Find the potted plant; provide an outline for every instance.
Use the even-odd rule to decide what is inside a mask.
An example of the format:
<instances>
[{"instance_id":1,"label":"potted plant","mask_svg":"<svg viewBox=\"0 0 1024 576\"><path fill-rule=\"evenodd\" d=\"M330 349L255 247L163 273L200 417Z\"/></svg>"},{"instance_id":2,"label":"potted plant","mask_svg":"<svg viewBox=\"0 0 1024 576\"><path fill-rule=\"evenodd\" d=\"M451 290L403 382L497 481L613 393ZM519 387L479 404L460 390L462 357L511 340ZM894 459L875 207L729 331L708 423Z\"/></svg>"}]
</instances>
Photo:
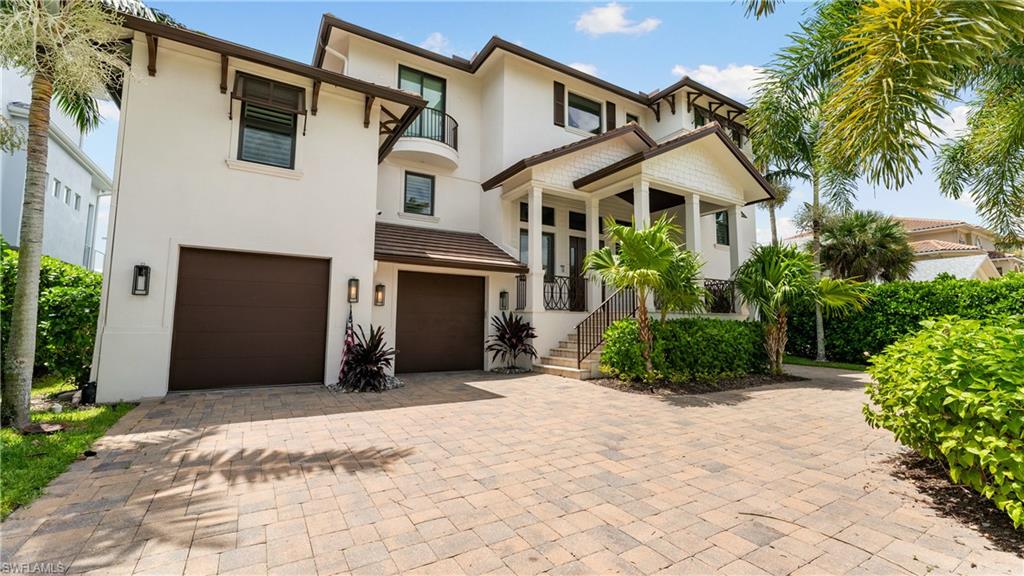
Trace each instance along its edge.
<instances>
[{"instance_id":1,"label":"potted plant","mask_svg":"<svg viewBox=\"0 0 1024 576\"><path fill-rule=\"evenodd\" d=\"M501 316L492 316L491 323L494 333L488 336L486 350L492 353L492 363L500 357L505 366L497 371L512 374L528 371L517 367L519 356L526 356L531 359L537 357L536 349L530 341L537 336L532 325L519 315L502 312Z\"/></svg>"}]
</instances>

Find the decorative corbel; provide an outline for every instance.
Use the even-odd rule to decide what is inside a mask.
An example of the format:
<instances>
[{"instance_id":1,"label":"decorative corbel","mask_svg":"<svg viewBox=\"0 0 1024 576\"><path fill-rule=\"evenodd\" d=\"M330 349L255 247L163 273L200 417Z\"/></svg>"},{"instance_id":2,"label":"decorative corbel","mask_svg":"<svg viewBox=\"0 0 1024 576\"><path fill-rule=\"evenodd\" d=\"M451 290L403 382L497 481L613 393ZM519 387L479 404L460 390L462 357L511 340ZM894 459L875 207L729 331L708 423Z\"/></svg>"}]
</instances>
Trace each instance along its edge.
<instances>
[{"instance_id":1,"label":"decorative corbel","mask_svg":"<svg viewBox=\"0 0 1024 576\"><path fill-rule=\"evenodd\" d=\"M148 72L149 76L155 76L157 71L156 65L157 57L157 51L158 37L151 34L146 34L148 53Z\"/></svg>"},{"instance_id":2,"label":"decorative corbel","mask_svg":"<svg viewBox=\"0 0 1024 576\"><path fill-rule=\"evenodd\" d=\"M718 109L725 105L721 102L711 101L709 104L709 110L714 117Z\"/></svg>"},{"instance_id":3,"label":"decorative corbel","mask_svg":"<svg viewBox=\"0 0 1024 576\"><path fill-rule=\"evenodd\" d=\"M670 109L672 115L676 115L676 97L674 93L665 99L668 101Z\"/></svg>"},{"instance_id":4,"label":"decorative corbel","mask_svg":"<svg viewBox=\"0 0 1024 576\"><path fill-rule=\"evenodd\" d=\"M654 112L655 116L657 122L660 122L660 101L648 106Z\"/></svg>"},{"instance_id":5,"label":"decorative corbel","mask_svg":"<svg viewBox=\"0 0 1024 576\"><path fill-rule=\"evenodd\" d=\"M312 92L311 107L311 111L312 115L316 116L318 109L318 102L321 86L321 80L314 80Z\"/></svg>"},{"instance_id":6,"label":"decorative corbel","mask_svg":"<svg viewBox=\"0 0 1024 576\"><path fill-rule=\"evenodd\" d=\"M741 111L733 110L728 110L726 114L727 119L731 122L737 117L743 113Z\"/></svg>"},{"instance_id":7,"label":"decorative corbel","mask_svg":"<svg viewBox=\"0 0 1024 576\"><path fill-rule=\"evenodd\" d=\"M220 92L224 95L227 91L227 86L228 66L229 60L227 55L221 54L221 67L220 88Z\"/></svg>"},{"instance_id":8,"label":"decorative corbel","mask_svg":"<svg viewBox=\"0 0 1024 576\"><path fill-rule=\"evenodd\" d=\"M364 117L363 121L364 125L364 128L368 128L370 123L370 116L373 104L375 100L374 96L367 95L365 98L364 111Z\"/></svg>"},{"instance_id":9,"label":"decorative corbel","mask_svg":"<svg viewBox=\"0 0 1024 576\"><path fill-rule=\"evenodd\" d=\"M696 99L700 97L700 93L696 92L686 92L687 112L692 112L693 105Z\"/></svg>"}]
</instances>

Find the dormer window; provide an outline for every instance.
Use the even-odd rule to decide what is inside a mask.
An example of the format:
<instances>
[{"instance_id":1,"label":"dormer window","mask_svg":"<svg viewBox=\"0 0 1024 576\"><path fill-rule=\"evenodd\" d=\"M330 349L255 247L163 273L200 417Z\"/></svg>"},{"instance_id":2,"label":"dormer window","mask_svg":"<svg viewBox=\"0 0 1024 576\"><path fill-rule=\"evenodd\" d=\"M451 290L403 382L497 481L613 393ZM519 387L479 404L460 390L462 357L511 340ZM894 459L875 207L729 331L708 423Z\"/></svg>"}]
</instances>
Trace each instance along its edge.
<instances>
[{"instance_id":1,"label":"dormer window","mask_svg":"<svg viewBox=\"0 0 1024 576\"><path fill-rule=\"evenodd\" d=\"M241 100L242 104L239 133L238 160L289 169L294 169L295 148L297 133L297 116L305 114L305 89L237 72L232 98Z\"/></svg>"},{"instance_id":2,"label":"dormer window","mask_svg":"<svg viewBox=\"0 0 1024 576\"><path fill-rule=\"evenodd\" d=\"M601 104L570 92L568 95L568 125L573 128L594 134L600 134L602 130L601 109Z\"/></svg>"},{"instance_id":3,"label":"dormer window","mask_svg":"<svg viewBox=\"0 0 1024 576\"><path fill-rule=\"evenodd\" d=\"M708 122L708 116L706 111L702 108L694 107L694 127L700 127L706 125Z\"/></svg>"}]
</instances>

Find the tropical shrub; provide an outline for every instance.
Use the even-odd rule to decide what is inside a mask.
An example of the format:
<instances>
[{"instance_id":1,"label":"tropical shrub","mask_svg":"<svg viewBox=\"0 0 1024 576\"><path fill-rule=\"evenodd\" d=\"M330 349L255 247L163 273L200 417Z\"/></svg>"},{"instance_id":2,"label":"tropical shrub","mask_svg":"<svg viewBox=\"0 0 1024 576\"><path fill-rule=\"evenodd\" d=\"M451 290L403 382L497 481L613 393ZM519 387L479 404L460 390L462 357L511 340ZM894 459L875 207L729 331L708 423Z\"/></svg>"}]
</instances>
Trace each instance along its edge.
<instances>
[{"instance_id":1,"label":"tropical shrub","mask_svg":"<svg viewBox=\"0 0 1024 576\"><path fill-rule=\"evenodd\" d=\"M653 322L652 327L654 342L652 355L653 373L647 372L643 354L643 344L639 336L639 326L635 319L627 319L616 322L605 333L605 344L601 357L601 370L610 375L628 381L648 381L654 379L663 379L676 382L707 381L768 372L768 359L764 345L764 337L760 324L752 322L703 318L687 318Z\"/></svg>"},{"instance_id":2,"label":"tropical shrub","mask_svg":"<svg viewBox=\"0 0 1024 576\"><path fill-rule=\"evenodd\" d=\"M374 327L371 324L369 336L365 334L363 328L359 325L356 341L346 356L341 384L343 389L347 391L362 392L372 391L381 392L387 388L388 378L387 370L391 368L395 354L395 350L389 347L385 341L383 327Z\"/></svg>"},{"instance_id":3,"label":"tropical shrub","mask_svg":"<svg viewBox=\"0 0 1024 576\"><path fill-rule=\"evenodd\" d=\"M519 315L502 312L501 316L492 316L491 323L494 333L488 336L486 350L492 353L492 363L500 357L507 371L515 370L520 356L526 356L531 359L537 356L536 350L530 341L538 336L532 325Z\"/></svg>"},{"instance_id":4,"label":"tropical shrub","mask_svg":"<svg viewBox=\"0 0 1024 576\"><path fill-rule=\"evenodd\" d=\"M922 320L953 314L965 318L983 319L1011 314L1024 315L1024 274L1010 274L1000 279L985 281L959 279L947 277L925 282L896 282L866 286L870 300L860 312L840 318L826 318L827 349L829 358L836 361L864 363L867 357L879 353L902 336L918 331ZM814 309L810 306L800 306L791 312L788 352L797 356L813 358L815 353Z\"/></svg>"},{"instance_id":5,"label":"tropical shrub","mask_svg":"<svg viewBox=\"0 0 1024 576\"><path fill-rule=\"evenodd\" d=\"M1024 353L1024 316L1011 316L985 321L947 317L922 322L922 329L915 334L906 336L873 358L869 370L875 381L866 388L872 404L864 407L865 418L871 426L885 428L893 432L898 440L927 457L943 462L954 482L965 484L993 501L999 509L1007 513L1017 527L1024 525Z\"/></svg>"},{"instance_id":6,"label":"tropical shrub","mask_svg":"<svg viewBox=\"0 0 1024 576\"><path fill-rule=\"evenodd\" d=\"M37 372L47 372L83 383L88 379L96 334L102 279L100 274L44 255L41 266L39 306L35 361ZM0 303L0 346L6 349L18 269L18 253L5 247L0 268L2 296Z\"/></svg>"}]
</instances>

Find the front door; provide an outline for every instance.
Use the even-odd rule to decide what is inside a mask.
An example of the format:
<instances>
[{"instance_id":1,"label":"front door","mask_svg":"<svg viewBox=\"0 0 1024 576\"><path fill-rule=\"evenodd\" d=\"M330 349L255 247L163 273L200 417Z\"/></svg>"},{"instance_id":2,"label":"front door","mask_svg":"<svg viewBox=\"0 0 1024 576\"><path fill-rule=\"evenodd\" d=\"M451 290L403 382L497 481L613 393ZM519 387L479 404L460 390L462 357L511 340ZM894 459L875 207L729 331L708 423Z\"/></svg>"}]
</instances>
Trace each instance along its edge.
<instances>
[{"instance_id":1,"label":"front door","mask_svg":"<svg viewBox=\"0 0 1024 576\"><path fill-rule=\"evenodd\" d=\"M586 253L586 238L570 236L569 241L569 272L570 294L570 309L574 311L584 311L587 309L586 298L586 285L584 277L584 260Z\"/></svg>"}]
</instances>

